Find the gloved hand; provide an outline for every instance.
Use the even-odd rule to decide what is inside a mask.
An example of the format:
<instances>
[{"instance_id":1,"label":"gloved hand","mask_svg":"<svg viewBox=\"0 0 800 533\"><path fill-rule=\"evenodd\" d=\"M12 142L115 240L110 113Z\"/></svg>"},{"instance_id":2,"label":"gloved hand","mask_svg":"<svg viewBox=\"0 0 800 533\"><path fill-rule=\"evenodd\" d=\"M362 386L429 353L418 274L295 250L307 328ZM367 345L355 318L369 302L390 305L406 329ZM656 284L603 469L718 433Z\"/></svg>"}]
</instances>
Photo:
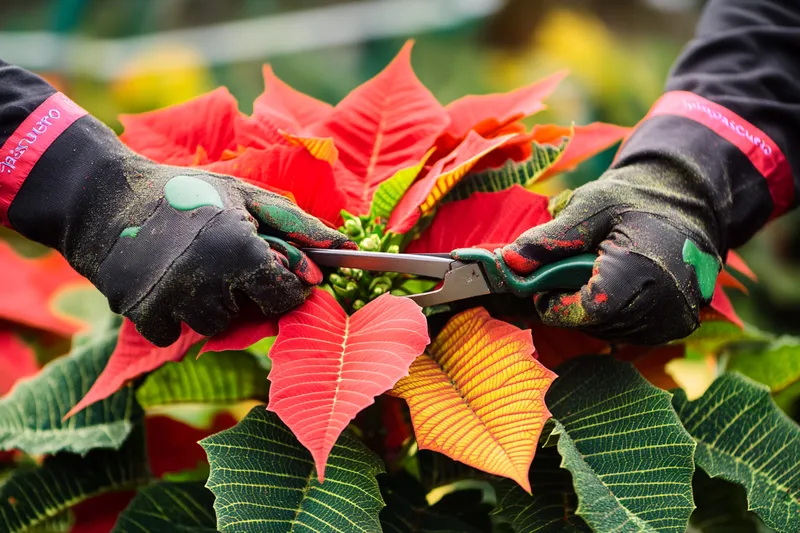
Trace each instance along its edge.
<instances>
[{"instance_id":1,"label":"gloved hand","mask_svg":"<svg viewBox=\"0 0 800 533\"><path fill-rule=\"evenodd\" d=\"M282 314L303 302L311 285L321 282L321 272L305 257L291 266L286 255L271 248L257 233L264 233L311 247L357 247L344 236L301 210L287 199L230 177L192 169L160 165L135 154L122 145L112 131L91 117L85 117L59 138L40 160L9 208L9 220L16 230L32 239L58 249L78 272L89 278L108 299L112 310L133 320L141 334L156 345L167 346L179 337L182 321L199 333L209 336L224 330L240 307L252 299L268 317Z\"/></svg>"},{"instance_id":2,"label":"gloved hand","mask_svg":"<svg viewBox=\"0 0 800 533\"><path fill-rule=\"evenodd\" d=\"M717 275L721 265L722 235L709 198L715 192L699 175L660 160L609 170L598 180L577 188L558 212L554 220L525 232L513 243L502 249L503 259L515 273L527 275L543 265L583 252L599 252L591 280L577 293L541 293L534 297L535 306L543 322L557 327L578 327L595 336L609 340L651 345L687 336L699 326L699 309L711 301Z\"/></svg>"}]
</instances>

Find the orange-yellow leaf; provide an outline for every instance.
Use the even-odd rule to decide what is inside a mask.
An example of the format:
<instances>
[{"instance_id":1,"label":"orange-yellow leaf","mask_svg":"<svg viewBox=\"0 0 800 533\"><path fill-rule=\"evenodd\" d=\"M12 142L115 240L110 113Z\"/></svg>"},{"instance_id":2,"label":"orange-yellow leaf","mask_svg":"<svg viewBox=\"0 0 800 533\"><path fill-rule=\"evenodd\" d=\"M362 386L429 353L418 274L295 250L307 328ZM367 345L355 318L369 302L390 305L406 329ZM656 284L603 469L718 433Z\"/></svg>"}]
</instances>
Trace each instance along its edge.
<instances>
[{"instance_id":1,"label":"orange-yellow leaf","mask_svg":"<svg viewBox=\"0 0 800 533\"><path fill-rule=\"evenodd\" d=\"M409 374L395 385L392 393L405 399L409 406L419 448L442 452L453 459L493 474L512 478L530 493L528 473L543 426L551 415L545 404L545 394L556 375L535 359L530 330L522 330L508 323L492 318L484 308L478 307L458 314L451 319L426 352L412 363Z\"/></svg>"},{"instance_id":2,"label":"orange-yellow leaf","mask_svg":"<svg viewBox=\"0 0 800 533\"><path fill-rule=\"evenodd\" d=\"M304 137L295 135L281 130L281 135L292 145L305 147L311 155L320 160L325 161L332 165L336 163L339 154L338 150L335 146L333 139L329 137Z\"/></svg>"}]
</instances>

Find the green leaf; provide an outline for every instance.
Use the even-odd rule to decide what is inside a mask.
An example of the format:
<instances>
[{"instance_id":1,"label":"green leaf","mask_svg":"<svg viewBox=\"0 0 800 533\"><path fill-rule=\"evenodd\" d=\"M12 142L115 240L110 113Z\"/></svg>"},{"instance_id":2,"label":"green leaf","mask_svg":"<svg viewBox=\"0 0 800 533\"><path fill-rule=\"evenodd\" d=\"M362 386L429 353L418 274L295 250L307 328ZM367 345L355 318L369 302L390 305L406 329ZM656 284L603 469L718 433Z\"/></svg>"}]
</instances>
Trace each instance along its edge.
<instances>
[{"instance_id":1,"label":"green leaf","mask_svg":"<svg viewBox=\"0 0 800 533\"><path fill-rule=\"evenodd\" d=\"M495 485L497 496L496 514L508 521L516 533L588 533L592 531L581 518L575 515L577 500L570 473L560 467L561 457L555 447L539 448L533 461L529 475L533 495L528 494L516 483L507 479L500 480Z\"/></svg>"},{"instance_id":2,"label":"green leaf","mask_svg":"<svg viewBox=\"0 0 800 533\"><path fill-rule=\"evenodd\" d=\"M671 405L669 393L653 386L629 364L620 362L608 356L593 355L570 360L556 370L559 375L547 395L546 404L559 423L554 431L558 438L557 449L562 457L562 466L571 472L579 502L576 514L584 519L594 531L684 533L693 507L691 481L694 469L693 452L696 445L683 427Z\"/></svg>"},{"instance_id":3,"label":"green leaf","mask_svg":"<svg viewBox=\"0 0 800 533\"><path fill-rule=\"evenodd\" d=\"M478 173L469 174L458 183L444 198L443 202L459 200L464 200L476 192L497 192L511 187L516 184L525 187L534 183L557 161L567 146L567 141L558 146L547 144L543 145L533 142L533 153L530 159L520 163L510 160L502 167L498 169L491 169Z\"/></svg>"},{"instance_id":4,"label":"green leaf","mask_svg":"<svg viewBox=\"0 0 800 533\"><path fill-rule=\"evenodd\" d=\"M0 531L11 533L27 531L31 528L47 522L77 504L92 497L111 491L129 490L149 482L150 474L146 458L143 429L136 430L119 450L96 449L83 456L62 452L46 458L41 468L32 469L21 469L14 472L0 487Z\"/></svg>"},{"instance_id":5,"label":"green leaf","mask_svg":"<svg viewBox=\"0 0 800 533\"><path fill-rule=\"evenodd\" d=\"M696 461L709 475L741 484L747 492L750 509L755 511L768 526L780 531L800 532L800 428L775 406L766 387L736 373L726 373L715 381L701 398L690 403L683 391L676 391L673 403L686 428L697 442Z\"/></svg>"},{"instance_id":6,"label":"green leaf","mask_svg":"<svg viewBox=\"0 0 800 533\"><path fill-rule=\"evenodd\" d=\"M128 506L120 515L112 533L157 533L170 532L193 533L216 533L216 517L213 510L214 496L200 482L190 482L178 483L162 481L141 489Z\"/></svg>"},{"instance_id":7,"label":"green leaf","mask_svg":"<svg viewBox=\"0 0 800 533\"><path fill-rule=\"evenodd\" d=\"M755 380L768 386L773 393L779 392L791 386L800 380L800 339L789 337L782 337L774 342L754 347L749 347L737 350L731 355L727 368L731 371L737 371Z\"/></svg>"},{"instance_id":8,"label":"green leaf","mask_svg":"<svg viewBox=\"0 0 800 533\"><path fill-rule=\"evenodd\" d=\"M250 399L267 400L269 387L267 378L268 372L263 369L256 357L246 352L228 352L206 353L198 359L190 355L179 362L171 362L164 365L148 376L136 395L139 402L144 408L174 404L199 403L228 404Z\"/></svg>"},{"instance_id":9,"label":"green leaf","mask_svg":"<svg viewBox=\"0 0 800 533\"><path fill-rule=\"evenodd\" d=\"M36 526L27 529L24 533L70 533L72 530L74 522L74 516L70 511L66 511Z\"/></svg>"},{"instance_id":10,"label":"green leaf","mask_svg":"<svg viewBox=\"0 0 800 533\"><path fill-rule=\"evenodd\" d=\"M436 149L432 148L417 165L400 169L390 178L381 183L374 194L370 210L370 217L388 220L391 214L403 196L419 175L428 159Z\"/></svg>"},{"instance_id":11,"label":"green leaf","mask_svg":"<svg viewBox=\"0 0 800 533\"><path fill-rule=\"evenodd\" d=\"M257 406L236 426L200 441L208 455L211 471L207 486L217 497L214 506L218 519L217 527L222 531L257 532L323 531L328 532L381 532L378 515L384 505L375 476L385 470L379 459L348 431L343 432L329 456L324 484L318 482L312 457L280 419L262 406Z\"/></svg>"},{"instance_id":12,"label":"green leaf","mask_svg":"<svg viewBox=\"0 0 800 533\"><path fill-rule=\"evenodd\" d=\"M765 341L770 339L769 335L749 326L742 330L738 326L727 321L709 321L703 323L693 334L677 342L686 345L693 350L702 354L717 354L730 345L741 342L758 341Z\"/></svg>"},{"instance_id":13,"label":"green leaf","mask_svg":"<svg viewBox=\"0 0 800 533\"><path fill-rule=\"evenodd\" d=\"M691 516L687 533L769 533L770 531L754 513L748 511L747 498L744 490L740 485L728 482L718 478L710 478L703 470L697 469L693 481L693 491L697 507Z\"/></svg>"},{"instance_id":14,"label":"green leaf","mask_svg":"<svg viewBox=\"0 0 800 533\"><path fill-rule=\"evenodd\" d=\"M106 399L91 406L65 421L61 420L77 402L86 394L105 366L117 340L117 329L75 347L71 353L48 364L38 375L17 385L10 395L0 400L0 450L20 449L30 454L50 454L60 451L68 451L81 454L95 448L119 448L143 414L141 407L137 404L132 386L128 385Z\"/></svg>"}]
</instances>

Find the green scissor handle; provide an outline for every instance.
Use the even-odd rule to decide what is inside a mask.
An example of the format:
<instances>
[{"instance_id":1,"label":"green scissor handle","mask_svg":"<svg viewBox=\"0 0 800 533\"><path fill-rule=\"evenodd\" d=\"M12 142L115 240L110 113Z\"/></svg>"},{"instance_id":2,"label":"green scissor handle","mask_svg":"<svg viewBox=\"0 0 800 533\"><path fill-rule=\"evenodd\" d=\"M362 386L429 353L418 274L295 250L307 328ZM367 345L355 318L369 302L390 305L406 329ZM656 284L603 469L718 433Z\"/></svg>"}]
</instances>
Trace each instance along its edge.
<instances>
[{"instance_id":1,"label":"green scissor handle","mask_svg":"<svg viewBox=\"0 0 800 533\"><path fill-rule=\"evenodd\" d=\"M492 286L498 292L509 292L517 296L524 297L531 296L536 293L554 290L578 290L590 280L597 254L581 254L553 263L543 266L534 273L526 277L517 275L510 269L501 256L499 249L493 252L485 249L475 248L463 248L452 251L452 258L463 261L475 261L482 264Z\"/></svg>"},{"instance_id":2,"label":"green scissor handle","mask_svg":"<svg viewBox=\"0 0 800 533\"><path fill-rule=\"evenodd\" d=\"M303 253L295 247L283 240L279 238L261 234L257 235L267 242L272 247L286 256L289 262L289 269L292 270L303 260Z\"/></svg>"}]
</instances>

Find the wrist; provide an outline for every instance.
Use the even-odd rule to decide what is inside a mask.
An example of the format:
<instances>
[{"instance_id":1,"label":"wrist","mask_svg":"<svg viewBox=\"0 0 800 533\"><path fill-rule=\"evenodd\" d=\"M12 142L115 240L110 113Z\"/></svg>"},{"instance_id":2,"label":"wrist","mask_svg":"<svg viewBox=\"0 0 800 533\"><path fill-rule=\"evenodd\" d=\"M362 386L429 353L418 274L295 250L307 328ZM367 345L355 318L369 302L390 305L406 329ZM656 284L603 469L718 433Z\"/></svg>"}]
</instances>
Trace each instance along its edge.
<instances>
[{"instance_id":1,"label":"wrist","mask_svg":"<svg viewBox=\"0 0 800 533\"><path fill-rule=\"evenodd\" d=\"M711 100L687 91L673 91L665 94L654 106L619 150L615 165L624 166L643 159L662 158L688 169L708 183L712 198L711 203L722 229L722 249L741 245L770 220L782 214L792 203L794 194L791 169L779 146L763 131L734 112Z\"/></svg>"},{"instance_id":2,"label":"wrist","mask_svg":"<svg viewBox=\"0 0 800 533\"><path fill-rule=\"evenodd\" d=\"M146 160L133 155L117 138L113 131L88 114L79 118L54 140L40 156L20 187L8 210L8 221L15 230L30 239L59 250L81 274L87 276L91 274L89 265L94 263L99 251L94 248L109 239L117 224L109 214L114 213L124 204L128 191L125 178L126 169L147 164Z\"/></svg>"}]
</instances>

